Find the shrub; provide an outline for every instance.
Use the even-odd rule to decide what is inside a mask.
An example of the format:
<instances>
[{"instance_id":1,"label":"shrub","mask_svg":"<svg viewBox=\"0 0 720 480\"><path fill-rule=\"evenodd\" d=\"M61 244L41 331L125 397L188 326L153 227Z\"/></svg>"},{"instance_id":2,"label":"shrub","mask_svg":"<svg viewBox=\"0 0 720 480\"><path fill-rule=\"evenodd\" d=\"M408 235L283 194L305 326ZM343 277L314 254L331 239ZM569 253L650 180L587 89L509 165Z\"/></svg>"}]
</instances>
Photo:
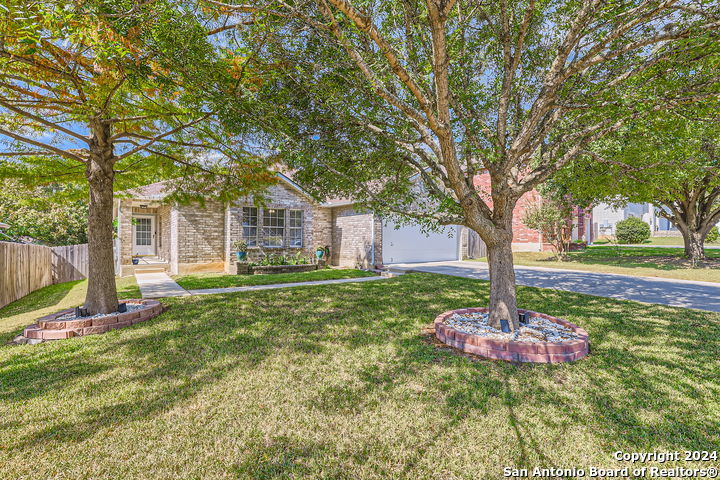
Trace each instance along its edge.
<instances>
[{"instance_id":1,"label":"shrub","mask_svg":"<svg viewBox=\"0 0 720 480\"><path fill-rule=\"evenodd\" d=\"M711 243L717 242L720 238L720 232L717 226L714 226L708 233L706 237L706 242Z\"/></svg>"},{"instance_id":2,"label":"shrub","mask_svg":"<svg viewBox=\"0 0 720 480\"><path fill-rule=\"evenodd\" d=\"M291 256L287 256L279 254L269 254L264 256L257 261L251 262L251 266L266 266L289 265L304 265L312 263L310 258L306 256L300 251L296 254Z\"/></svg>"},{"instance_id":3,"label":"shrub","mask_svg":"<svg viewBox=\"0 0 720 480\"><path fill-rule=\"evenodd\" d=\"M651 233L649 224L638 218L631 217L616 223L616 234L617 242L623 244L639 244L650 238Z\"/></svg>"},{"instance_id":4,"label":"shrub","mask_svg":"<svg viewBox=\"0 0 720 480\"><path fill-rule=\"evenodd\" d=\"M527 209L523 217L523 223L528 227L540 231L545 239L552 244L555 249L555 255L557 259L561 259L564 255L567 249L570 241L571 229L568 222L570 210L567 206L559 205L555 202L549 201L543 201Z\"/></svg>"}]
</instances>

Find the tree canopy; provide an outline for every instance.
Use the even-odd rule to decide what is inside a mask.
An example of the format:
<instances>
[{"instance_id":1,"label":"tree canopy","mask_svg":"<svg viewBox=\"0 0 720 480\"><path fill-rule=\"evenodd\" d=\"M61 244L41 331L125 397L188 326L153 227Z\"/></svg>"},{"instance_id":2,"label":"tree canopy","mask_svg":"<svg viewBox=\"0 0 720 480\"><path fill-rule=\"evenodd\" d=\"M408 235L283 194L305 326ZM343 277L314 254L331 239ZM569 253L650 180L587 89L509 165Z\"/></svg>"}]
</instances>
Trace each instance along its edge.
<instances>
[{"instance_id":1,"label":"tree canopy","mask_svg":"<svg viewBox=\"0 0 720 480\"><path fill-rule=\"evenodd\" d=\"M237 52L221 48L208 38L207 26L192 4L162 0L140 3L129 0L112 0L27 2L12 0L0 6L4 11L0 25L0 138L6 146L0 156L0 177L17 177L28 183L76 182L83 177L89 189L89 281L86 305L89 311L107 313L117 308L112 245L112 207L115 176L129 175L135 181L147 175L173 177L186 192L201 198L212 194L225 199L257 190L273 180L262 159L245 150L242 136L245 85L256 83L258 75ZM231 121L219 122L218 112Z\"/></svg>"},{"instance_id":2,"label":"tree canopy","mask_svg":"<svg viewBox=\"0 0 720 480\"><path fill-rule=\"evenodd\" d=\"M700 108L684 108L627 124L613 136L605 139L594 147L592 155L579 158L553 180L553 186L570 195L578 202L587 205L603 202L620 207L630 202L649 202L659 207L659 215L669 220L680 230L685 240L686 254L696 261L704 257L703 245L706 235L720 220L720 117L717 113L719 104L708 104Z\"/></svg>"},{"instance_id":3,"label":"tree canopy","mask_svg":"<svg viewBox=\"0 0 720 480\"><path fill-rule=\"evenodd\" d=\"M434 224L463 224L478 232L488 246L491 283L491 321L497 326L501 317L517 324L511 250L513 209L520 197L542 183L605 136L646 115L718 95L717 70L700 61L718 54L719 9L717 1L679 1L619 2L567 0L496 2L433 0L422 2L379 0L303 0L296 2L265 0L249 6L207 0L227 16L227 23L247 27L227 29L240 44L249 46L260 63L279 65L281 73L257 94L273 100L273 109L255 112L257 121L268 131L268 143L297 170L296 179L318 195L352 195L379 211ZM491 191L477 191L474 176L486 172L491 176ZM677 79L674 72L693 64L693 76Z\"/></svg>"},{"instance_id":4,"label":"tree canopy","mask_svg":"<svg viewBox=\"0 0 720 480\"><path fill-rule=\"evenodd\" d=\"M0 240L26 240L49 246L75 245L87 243L87 220L88 208L86 199L79 199L77 194L58 184L41 187L27 188L15 181L6 180L0 183L0 221L9 225L9 228L1 231Z\"/></svg>"},{"instance_id":5,"label":"tree canopy","mask_svg":"<svg viewBox=\"0 0 720 480\"><path fill-rule=\"evenodd\" d=\"M57 181L84 182L94 129L106 128L113 133L107 137L113 143L114 165L122 189L143 181L172 177L197 178L192 187L205 194L208 186L218 186L218 180L227 179L216 192L238 195L264 176L264 163L248 152L238 137L227 134L227 125L218 125L217 110L242 109L243 57L215 45L208 39L206 27L188 4L158 0L139 7L133 1L101 0L81 3L57 0L39 3L12 1L0 7L6 11L1 24L3 41L0 47L0 135L6 147L1 154L0 175L40 184ZM205 175L219 175L211 182ZM235 127L241 124L234 114Z\"/></svg>"}]
</instances>

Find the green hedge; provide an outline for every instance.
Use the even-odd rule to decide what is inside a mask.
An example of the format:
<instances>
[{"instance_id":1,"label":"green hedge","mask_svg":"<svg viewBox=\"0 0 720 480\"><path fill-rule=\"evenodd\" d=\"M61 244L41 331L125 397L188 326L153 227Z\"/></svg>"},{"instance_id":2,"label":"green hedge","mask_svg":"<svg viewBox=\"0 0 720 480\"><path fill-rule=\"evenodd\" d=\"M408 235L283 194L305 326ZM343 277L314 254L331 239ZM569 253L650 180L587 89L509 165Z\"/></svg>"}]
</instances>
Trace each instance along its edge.
<instances>
[{"instance_id":1,"label":"green hedge","mask_svg":"<svg viewBox=\"0 0 720 480\"><path fill-rule=\"evenodd\" d=\"M647 223L638 218L631 217L616 223L616 236L618 243L625 244L639 244L650 238L651 234L650 227Z\"/></svg>"},{"instance_id":2,"label":"green hedge","mask_svg":"<svg viewBox=\"0 0 720 480\"><path fill-rule=\"evenodd\" d=\"M714 226L708 233L705 241L708 243L713 243L717 242L720 237L720 232L717 226Z\"/></svg>"}]
</instances>

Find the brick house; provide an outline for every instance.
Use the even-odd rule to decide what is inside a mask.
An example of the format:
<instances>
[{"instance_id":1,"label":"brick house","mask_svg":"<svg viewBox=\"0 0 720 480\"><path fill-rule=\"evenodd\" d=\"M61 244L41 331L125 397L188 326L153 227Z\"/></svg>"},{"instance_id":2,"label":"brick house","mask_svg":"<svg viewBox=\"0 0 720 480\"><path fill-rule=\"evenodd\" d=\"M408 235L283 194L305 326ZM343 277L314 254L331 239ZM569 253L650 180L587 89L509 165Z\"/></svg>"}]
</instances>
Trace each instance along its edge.
<instances>
[{"instance_id":1,"label":"brick house","mask_svg":"<svg viewBox=\"0 0 720 480\"><path fill-rule=\"evenodd\" d=\"M513 251L520 252L531 252L546 251L553 248L549 243L545 242L540 232L525 225L522 220L528 208L539 203L543 199L537 190L533 189L522 196L518 201L513 212ZM578 240L590 243L592 234L588 226L592 225L592 210L587 210L577 207L573 207L571 215L567 223L572 226L571 240ZM474 177L474 185L488 205L493 206L490 197L490 178L488 173Z\"/></svg>"},{"instance_id":2,"label":"brick house","mask_svg":"<svg viewBox=\"0 0 720 480\"><path fill-rule=\"evenodd\" d=\"M140 256L152 259L154 264L174 274L198 272L233 272L235 259L233 243L243 239L248 245L250 259L270 253L313 256L318 246L330 246L329 264L338 266L367 268L376 264L455 260L465 258L476 234L461 226L447 226L442 233L424 233L417 225L396 225L356 206L352 200L333 200L323 203L315 201L287 176L278 173L280 181L267 189L265 206L256 206L251 199L242 199L230 204L212 203L183 205L166 203L165 183L159 182L127 191L115 198L114 212L117 223L117 268L122 275L133 272L132 257ZM523 226L521 219L524 208L539 198L536 192L532 192L518 204L515 221L516 237L513 247L516 251L541 250L543 245L540 233ZM480 176L476 183L481 190L484 181Z\"/></svg>"}]
</instances>

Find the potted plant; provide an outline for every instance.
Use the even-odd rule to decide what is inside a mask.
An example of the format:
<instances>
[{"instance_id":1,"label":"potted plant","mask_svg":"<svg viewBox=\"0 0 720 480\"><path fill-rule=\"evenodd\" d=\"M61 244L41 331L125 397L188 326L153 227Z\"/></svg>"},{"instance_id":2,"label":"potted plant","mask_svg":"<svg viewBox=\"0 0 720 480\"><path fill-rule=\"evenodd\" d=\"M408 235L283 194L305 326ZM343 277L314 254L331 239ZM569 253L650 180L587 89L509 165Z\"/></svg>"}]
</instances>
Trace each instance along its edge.
<instances>
[{"instance_id":1,"label":"potted plant","mask_svg":"<svg viewBox=\"0 0 720 480\"><path fill-rule=\"evenodd\" d=\"M237 261L240 262L246 261L247 257L247 249L248 247L246 242L242 241L234 242L233 247L236 252Z\"/></svg>"},{"instance_id":2,"label":"potted plant","mask_svg":"<svg viewBox=\"0 0 720 480\"><path fill-rule=\"evenodd\" d=\"M327 247L318 246L316 249L315 254L317 259L320 260L325 256Z\"/></svg>"}]
</instances>

